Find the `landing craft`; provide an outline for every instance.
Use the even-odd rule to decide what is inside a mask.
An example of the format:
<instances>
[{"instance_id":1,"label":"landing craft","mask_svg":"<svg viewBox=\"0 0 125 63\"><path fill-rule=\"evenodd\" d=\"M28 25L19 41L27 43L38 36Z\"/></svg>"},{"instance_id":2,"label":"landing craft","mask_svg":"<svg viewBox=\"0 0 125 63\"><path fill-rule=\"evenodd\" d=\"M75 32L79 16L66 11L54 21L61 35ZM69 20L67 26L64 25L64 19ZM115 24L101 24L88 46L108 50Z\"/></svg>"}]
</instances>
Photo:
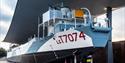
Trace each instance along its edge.
<instances>
[{"instance_id":1,"label":"landing craft","mask_svg":"<svg viewBox=\"0 0 125 63\"><path fill-rule=\"evenodd\" d=\"M105 47L105 46L109 39L111 28L111 22L108 18L104 19L106 24L105 28L104 26L103 26L99 23L95 23L93 19L89 10L90 9L84 8L72 9L68 7L66 7L62 5L62 6L49 7L47 12L46 10L46 12L42 14L42 23L39 23L38 25L38 37L35 36L26 43L16 47L10 49L7 53L7 57L8 61L17 62L29 63L30 62L38 63L43 62L41 63L46 63L70 56L74 56L74 60L75 58L76 56L77 55L83 53L88 55L89 54L93 54L95 48L101 47ZM42 32L43 36L41 38L39 35L41 34L40 31L42 28ZM38 23L40 18L41 17L38 17ZM74 63L77 61L75 60L74 61ZM45 34L46 32L46 36Z\"/></svg>"}]
</instances>

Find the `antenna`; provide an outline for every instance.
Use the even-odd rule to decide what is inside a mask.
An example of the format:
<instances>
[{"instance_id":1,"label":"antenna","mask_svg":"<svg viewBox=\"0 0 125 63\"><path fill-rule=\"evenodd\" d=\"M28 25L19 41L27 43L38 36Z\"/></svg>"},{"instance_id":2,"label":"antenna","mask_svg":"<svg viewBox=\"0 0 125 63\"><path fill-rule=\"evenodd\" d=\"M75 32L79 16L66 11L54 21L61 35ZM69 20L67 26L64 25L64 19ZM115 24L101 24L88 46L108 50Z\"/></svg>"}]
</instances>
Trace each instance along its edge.
<instances>
[{"instance_id":1,"label":"antenna","mask_svg":"<svg viewBox=\"0 0 125 63\"><path fill-rule=\"evenodd\" d=\"M38 15L38 40L39 42L39 37L40 27L39 23L40 25L40 17Z\"/></svg>"},{"instance_id":2,"label":"antenna","mask_svg":"<svg viewBox=\"0 0 125 63\"><path fill-rule=\"evenodd\" d=\"M61 6L62 7L64 7L64 3L62 1Z\"/></svg>"}]
</instances>

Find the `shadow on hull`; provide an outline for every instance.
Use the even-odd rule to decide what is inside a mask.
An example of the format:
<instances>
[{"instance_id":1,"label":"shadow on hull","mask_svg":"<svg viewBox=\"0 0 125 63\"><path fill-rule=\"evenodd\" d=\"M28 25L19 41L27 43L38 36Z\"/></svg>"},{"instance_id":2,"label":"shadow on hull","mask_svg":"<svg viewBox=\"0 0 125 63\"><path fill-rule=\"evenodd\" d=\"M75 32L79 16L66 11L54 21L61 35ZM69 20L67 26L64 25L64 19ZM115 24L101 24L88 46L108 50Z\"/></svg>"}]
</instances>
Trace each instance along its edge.
<instances>
[{"instance_id":1,"label":"shadow on hull","mask_svg":"<svg viewBox=\"0 0 125 63\"><path fill-rule=\"evenodd\" d=\"M98 49L100 48L87 47L89 48L81 48L77 49L63 50L57 51L43 52L34 53L21 55L22 56L17 56L9 58L8 57L8 61L20 63L64 63L66 60L68 63L71 62L71 63L75 60L72 59L74 59L74 55L77 56L78 60L77 59L78 62L82 60L80 59L84 59L82 58L85 57L89 55L91 55ZM15 59L17 60L12 60Z\"/></svg>"}]
</instances>

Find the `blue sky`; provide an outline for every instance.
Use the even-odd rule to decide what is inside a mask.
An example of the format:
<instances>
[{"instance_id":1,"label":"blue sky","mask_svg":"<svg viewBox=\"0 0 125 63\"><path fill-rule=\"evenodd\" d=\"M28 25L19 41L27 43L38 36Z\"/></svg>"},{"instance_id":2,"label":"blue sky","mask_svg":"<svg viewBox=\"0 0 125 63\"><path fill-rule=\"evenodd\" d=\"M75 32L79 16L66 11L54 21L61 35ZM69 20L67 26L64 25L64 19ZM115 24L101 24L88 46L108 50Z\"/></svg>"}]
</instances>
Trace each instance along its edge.
<instances>
[{"instance_id":1,"label":"blue sky","mask_svg":"<svg viewBox=\"0 0 125 63\"><path fill-rule=\"evenodd\" d=\"M8 47L10 44L3 42L5 43L1 42L4 38L5 37L11 23L12 17L14 13L15 8L17 0L0 0L0 47L3 47L7 49L10 47ZM112 23L113 27L113 33L112 35L113 39L112 37L113 41L116 41L125 40L125 7L123 7L117 10L113 11L113 20L112 18L113 25ZM105 17L103 15L99 17Z\"/></svg>"}]
</instances>

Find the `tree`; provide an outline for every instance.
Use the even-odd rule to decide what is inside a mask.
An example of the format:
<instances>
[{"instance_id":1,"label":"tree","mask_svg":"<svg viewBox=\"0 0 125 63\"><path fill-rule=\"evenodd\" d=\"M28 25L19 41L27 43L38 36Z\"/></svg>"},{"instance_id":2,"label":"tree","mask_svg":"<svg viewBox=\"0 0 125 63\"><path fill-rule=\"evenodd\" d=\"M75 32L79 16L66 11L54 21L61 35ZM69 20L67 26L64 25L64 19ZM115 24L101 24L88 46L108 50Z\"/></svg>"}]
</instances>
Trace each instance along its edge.
<instances>
[{"instance_id":1,"label":"tree","mask_svg":"<svg viewBox=\"0 0 125 63\"><path fill-rule=\"evenodd\" d=\"M0 58L3 57L7 55L7 51L5 49L1 48L0 49Z\"/></svg>"}]
</instances>

